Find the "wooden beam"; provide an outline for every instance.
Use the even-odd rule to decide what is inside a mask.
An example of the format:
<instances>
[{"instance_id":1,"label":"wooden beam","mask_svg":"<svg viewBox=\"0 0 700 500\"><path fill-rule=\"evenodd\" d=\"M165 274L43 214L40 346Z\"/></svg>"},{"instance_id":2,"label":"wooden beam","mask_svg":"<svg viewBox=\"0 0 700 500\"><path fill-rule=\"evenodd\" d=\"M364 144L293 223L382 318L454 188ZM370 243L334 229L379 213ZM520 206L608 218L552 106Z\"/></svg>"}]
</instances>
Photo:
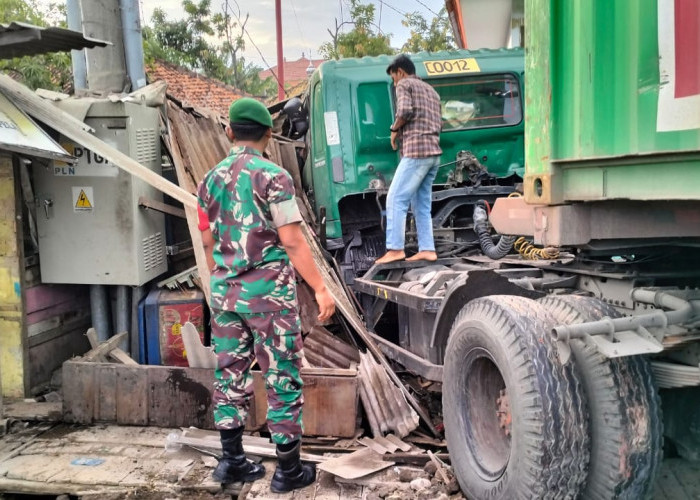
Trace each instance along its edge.
<instances>
[{"instance_id":1,"label":"wooden beam","mask_svg":"<svg viewBox=\"0 0 700 500\"><path fill-rule=\"evenodd\" d=\"M109 356L119 362L123 364L130 365L139 365L139 363L129 356L126 352L119 348L116 348L109 352Z\"/></svg>"},{"instance_id":2,"label":"wooden beam","mask_svg":"<svg viewBox=\"0 0 700 500\"><path fill-rule=\"evenodd\" d=\"M129 332L120 332L99 345L88 352L82 357L84 361L96 361L100 356L104 356L108 354L118 346L127 336Z\"/></svg>"},{"instance_id":3,"label":"wooden beam","mask_svg":"<svg viewBox=\"0 0 700 500\"><path fill-rule=\"evenodd\" d=\"M85 125L67 113L39 97L26 87L4 74L0 74L0 90L30 115L61 133L70 139L90 149L99 154L121 169L138 178L189 207L196 209L196 197L103 141L86 132Z\"/></svg>"},{"instance_id":4,"label":"wooden beam","mask_svg":"<svg viewBox=\"0 0 700 500\"><path fill-rule=\"evenodd\" d=\"M428 455L436 467L436 471L442 480L445 485L449 484L449 480L446 474L442 463L438 460L431 450L426 450Z\"/></svg>"},{"instance_id":5,"label":"wooden beam","mask_svg":"<svg viewBox=\"0 0 700 500\"><path fill-rule=\"evenodd\" d=\"M185 206L185 213L193 247L193 250L198 271L202 290L208 305L210 300L210 270L207 264L206 256L202 240L201 232L198 227L199 219L196 205L194 206ZM197 188L193 183L192 179L188 176L180 147L173 134L163 137L165 145L169 151L172 158L179 184L193 193ZM168 116L169 124L171 120L169 111Z\"/></svg>"},{"instance_id":6,"label":"wooden beam","mask_svg":"<svg viewBox=\"0 0 700 500\"><path fill-rule=\"evenodd\" d=\"M386 454L381 457L385 460L401 464L408 464L420 466L423 466L432 459L424 452L415 452L411 453L398 453ZM449 460L449 454L445 453L434 454L434 456L442 460Z\"/></svg>"},{"instance_id":7,"label":"wooden beam","mask_svg":"<svg viewBox=\"0 0 700 500\"><path fill-rule=\"evenodd\" d=\"M22 400L5 400L4 417L17 420L37 421L62 422L62 402L29 402Z\"/></svg>"}]
</instances>

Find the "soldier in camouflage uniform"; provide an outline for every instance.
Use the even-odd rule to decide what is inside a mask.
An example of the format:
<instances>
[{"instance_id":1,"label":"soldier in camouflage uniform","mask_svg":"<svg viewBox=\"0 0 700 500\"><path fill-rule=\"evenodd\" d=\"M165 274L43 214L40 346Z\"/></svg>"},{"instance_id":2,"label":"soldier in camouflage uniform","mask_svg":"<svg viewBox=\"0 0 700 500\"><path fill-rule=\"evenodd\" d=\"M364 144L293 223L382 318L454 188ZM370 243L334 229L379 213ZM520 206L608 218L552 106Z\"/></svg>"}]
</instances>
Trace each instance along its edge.
<instances>
[{"instance_id":1,"label":"soldier in camouflage uniform","mask_svg":"<svg viewBox=\"0 0 700 500\"><path fill-rule=\"evenodd\" d=\"M247 461L242 446L242 435L253 390L250 368L253 360L257 360L265 380L268 398L267 424L273 441L277 444L278 465L271 484L272 491L283 493L315 482L315 467L299 461L302 427L302 380L300 376L302 343L297 305L294 267L315 292L320 312L318 319L323 322L334 313L334 303L317 269L300 227L301 216L297 207L292 177L284 170L261 156L271 136L272 120L266 108L254 99L244 98L233 102L229 111L230 124L225 131L234 144L228 157L206 174L198 189L200 228L211 274L212 341L218 360L213 398L215 424L221 435L223 458L214 472L214 478L223 483L254 480L264 475L264 467Z\"/></svg>"}]
</instances>

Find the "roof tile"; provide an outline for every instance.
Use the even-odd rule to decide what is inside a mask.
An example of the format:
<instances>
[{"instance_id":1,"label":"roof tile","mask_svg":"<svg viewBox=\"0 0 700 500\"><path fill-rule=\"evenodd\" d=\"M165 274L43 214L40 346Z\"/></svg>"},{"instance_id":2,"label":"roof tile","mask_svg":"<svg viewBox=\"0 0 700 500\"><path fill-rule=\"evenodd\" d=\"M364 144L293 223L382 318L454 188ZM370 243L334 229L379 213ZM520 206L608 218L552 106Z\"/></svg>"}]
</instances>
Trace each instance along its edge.
<instances>
[{"instance_id":1,"label":"roof tile","mask_svg":"<svg viewBox=\"0 0 700 500\"><path fill-rule=\"evenodd\" d=\"M223 117L227 117L230 104L235 100L249 95L243 91L212 78L204 76L184 68L157 59L154 63L147 65L146 72L151 83L160 80L166 81L168 85L167 94L181 103L186 102L193 107L209 109Z\"/></svg>"}]
</instances>

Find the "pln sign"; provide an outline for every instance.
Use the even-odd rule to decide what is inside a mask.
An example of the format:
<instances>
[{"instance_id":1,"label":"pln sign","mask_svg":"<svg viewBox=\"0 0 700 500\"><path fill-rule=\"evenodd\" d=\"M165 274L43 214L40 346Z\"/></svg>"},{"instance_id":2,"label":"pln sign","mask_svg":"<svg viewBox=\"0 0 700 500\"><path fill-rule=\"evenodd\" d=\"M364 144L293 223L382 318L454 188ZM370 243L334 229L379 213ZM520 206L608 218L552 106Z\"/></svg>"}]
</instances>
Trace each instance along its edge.
<instances>
[{"instance_id":1,"label":"pln sign","mask_svg":"<svg viewBox=\"0 0 700 500\"><path fill-rule=\"evenodd\" d=\"M54 176L89 177L115 177L119 174L119 169L105 158L91 150L73 142L65 138L61 138L61 143L62 147L78 160L74 164L70 164L60 161L54 161L53 170Z\"/></svg>"}]
</instances>

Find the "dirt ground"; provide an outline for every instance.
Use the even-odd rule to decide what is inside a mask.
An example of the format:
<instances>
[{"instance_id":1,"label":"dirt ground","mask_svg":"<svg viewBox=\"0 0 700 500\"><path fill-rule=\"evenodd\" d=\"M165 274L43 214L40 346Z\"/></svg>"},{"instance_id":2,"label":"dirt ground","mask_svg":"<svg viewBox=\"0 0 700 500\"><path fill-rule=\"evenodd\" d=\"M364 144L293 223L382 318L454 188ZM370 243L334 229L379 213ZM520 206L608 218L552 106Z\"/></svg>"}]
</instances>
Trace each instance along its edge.
<instances>
[{"instance_id":1,"label":"dirt ground","mask_svg":"<svg viewBox=\"0 0 700 500\"><path fill-rule=\"evenodd\" d=\"M104 425L88 426L73 426L65 424L43 424L28 426L19 422L9 433L0 439L0 499L28 498L24 495L44 495L37 498L56 498L63 494L70 495L60 499L77 498L88 500L137 499L149 500L200 499L292 499L325 500L335 499L404 500L430 499L451 500L463 499L455 482L449 474L447 485L432 463L425 467L389 464L384 470L352 480L344 480L319 469L314 485L286 494L273 494L268 487L277 461L271 458L262 459L266 469L265 478L246 485L233 485L222 492L221 485L211 480L211 472L216 463L215 459L185 446L176 451L166 451L165 446L167 434L180 430L148 427L135 427Z\"/></svg>"},{"instance_id":2,"label":"dirt ground","mask_svg":"<svg viewBox=\"0 0 700 500\"><path fill-rule=\"evenodd\" d=\"M225 490L211 479L212 468L216 462L210 457L186 447L174 452L165 450L166 435L178 429L168 429L103 425L79 426L48 424L28 425L19 421L0 441L0 500L51 499L113 500L130 499L136 500L283 499L308 500L416 500L420 499L453 500L464 499L450 474L447 486L431 464L425 467L402 465L392 465L381 471L352 480L345 480L324 471L318 471L317 481L309 487L286 494L273 494L269 488L276 463L272 458L262 459L267 471L264 479L245 485L234 485ZM700 500L700 464L677 458L669 458L664 461L653 499L664 500Z\"/></svg>"}]
</instances>

